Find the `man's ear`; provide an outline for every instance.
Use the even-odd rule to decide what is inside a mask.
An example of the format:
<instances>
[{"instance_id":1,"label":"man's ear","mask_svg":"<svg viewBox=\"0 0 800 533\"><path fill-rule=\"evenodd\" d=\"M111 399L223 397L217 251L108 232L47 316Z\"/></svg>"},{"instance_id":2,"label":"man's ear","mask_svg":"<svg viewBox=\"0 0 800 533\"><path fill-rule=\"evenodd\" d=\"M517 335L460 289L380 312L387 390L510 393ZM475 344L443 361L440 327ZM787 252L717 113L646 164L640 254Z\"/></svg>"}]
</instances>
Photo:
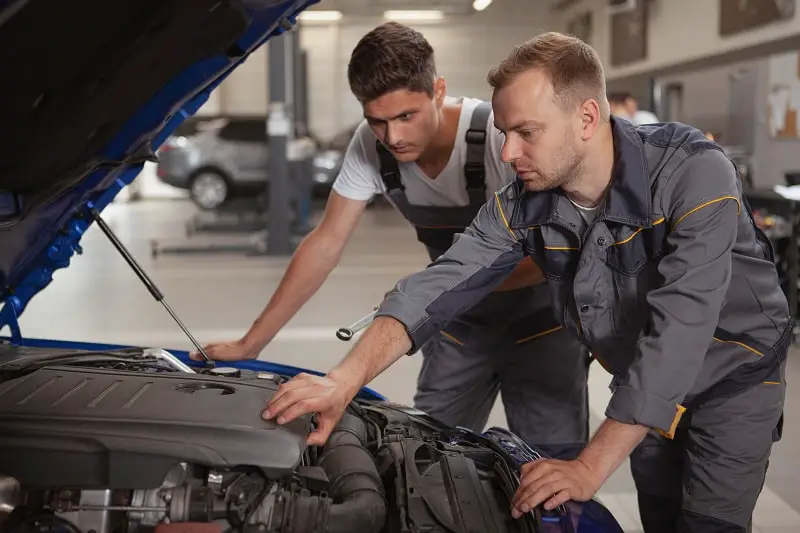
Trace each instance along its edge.
<instances>
[{"instance_id":1,"label":"man's ear","mask_svg":"<svg viewBox=\"0 0 800 533\"><path fill-rule=\"evenodd\" d=\"M601 112L599 103L594 99L589 99L582 103L580 108L581 126L581 136L582 140L586 141L593 137L593 136L599 127L601 119Z\"/></svg>"},{"instance_id":2,"label":"man's ear","mask_svg":"<svg viewBox=\"0 0 800 533\"><path fill-rule=\"evenodd\" d=\"M443 77L438 77L434 82L434 98L437 108L442 108L446 94L446 83Z\"/></svg>"}]
</instances>

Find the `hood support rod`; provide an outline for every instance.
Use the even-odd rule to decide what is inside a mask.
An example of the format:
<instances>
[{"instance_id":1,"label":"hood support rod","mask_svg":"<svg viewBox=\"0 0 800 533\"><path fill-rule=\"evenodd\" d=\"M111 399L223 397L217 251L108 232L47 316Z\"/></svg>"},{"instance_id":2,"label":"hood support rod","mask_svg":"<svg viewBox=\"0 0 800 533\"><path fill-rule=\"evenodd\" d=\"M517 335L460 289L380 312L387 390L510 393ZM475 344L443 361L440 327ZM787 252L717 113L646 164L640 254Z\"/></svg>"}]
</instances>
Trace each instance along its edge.
<instances>
[{"instance_id":1,"label":"hood support rod","mask_svg":"<svg viewBox=\"0 0 800 533\"><path fill-rule=\"evenodd\" d=\"M215 366L214 362L209 358L204 349L187 328L168 304L165 300L163 295L156 285L124 245L118 238L100 215L97 209L92 207L89 211L90 218L97 223L100 228L129 265L134 271L156 301L160 303L166 310L199 352L204 359L206 367L211 368Z\"/></svg>"}]
</instances>

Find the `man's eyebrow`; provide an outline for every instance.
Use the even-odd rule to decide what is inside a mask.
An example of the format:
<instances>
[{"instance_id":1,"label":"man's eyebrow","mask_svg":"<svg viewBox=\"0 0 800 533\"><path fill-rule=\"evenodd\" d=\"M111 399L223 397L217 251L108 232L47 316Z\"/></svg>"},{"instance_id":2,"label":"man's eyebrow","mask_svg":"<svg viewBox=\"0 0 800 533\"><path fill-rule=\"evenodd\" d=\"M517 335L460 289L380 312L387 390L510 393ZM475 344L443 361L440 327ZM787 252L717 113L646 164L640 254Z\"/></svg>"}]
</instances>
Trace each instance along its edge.
<instances>
[{"instance_id":1,"label":"man's eyebrow","mask_svg":"<svg viewBox=\"0 0 800 533\"><path fill-rule=\"evenodd\" d=\"M526 127L541 127L542 123L538 121L534 120L526 120L515 125L510 129L515 130L517 130Z\"/></svg>"},{"instance_id":2,"label":"man's eyebrow","mask_svg":"<svg viewBox=\"0 0 800 533\"><path fill-rule=\"evenodd\" d=\"M364 114L364 117L366 120L378 122L386 122L397 119L405 115L417 112L419 109L406 109L394 116L387 119L375 117L369 116L371 115Z\"/></svg>"},{"instance_id":3,"label":"man's eyebrow","mask_svg":"<svg viewBox=\"0 0 800 533\"><path fill-rule=\"evenodd\" d=\"M539 122L534 120L527 120L516 124L507 129L510 131L512 131L520 129L524 127L528 127L532 126L536 127L540 127L543 125ZM498 126L495 121L494 127L503 133L504 130Z\"/></svg>"}]
</instances>

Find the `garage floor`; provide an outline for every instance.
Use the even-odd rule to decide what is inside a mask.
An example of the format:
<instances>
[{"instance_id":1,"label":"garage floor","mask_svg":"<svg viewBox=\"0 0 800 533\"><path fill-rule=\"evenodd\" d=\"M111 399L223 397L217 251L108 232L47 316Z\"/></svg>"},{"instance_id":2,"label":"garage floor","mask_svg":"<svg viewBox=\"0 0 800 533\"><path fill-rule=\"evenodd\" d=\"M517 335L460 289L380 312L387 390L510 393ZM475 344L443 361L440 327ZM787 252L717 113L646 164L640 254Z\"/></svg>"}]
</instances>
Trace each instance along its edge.
<instances>
[{"instance_id":1,"label":"garage floor","mask_svg":"<svg viewBox=\"0 0 800 533\"><path fill-rule=\"evenodd\" d=\"M158 237L166 243L185 244L184 223L195 210L184 201L153 201L144 203L113 205L103 214L109 224L157 282L169 303L201 342L237 338L247 329L275 288L289 259L281 258L247 258L240 255L205 255L163 256L154 261L150 254L150 240ZM21 320L24 335L32 337L109 342L183 349L192 347L163 309L156 303L98 229L93 226L84 242L84 255L77 258L71 268L57 273L54 283L31 303ZM334 332L370 311L397 279L424 266L427 258L403 220L389 209L379 206L369 211L352 239L340 267L332 273L326 285L264 351L260 358L326 371L344 355L349 345L336 339ZM755 515L755 531L765 533L800 532L800 428L800 390L789 387L784 440L775 447L769 476ZM626 465L617 472L599 494L629 533L640 531L634 487ZM408 356L375 380L371 386L397 402L411 403L420 359ZM591 403L595 428L601 419L608 397L608 374L595 364L591 376ZM794 349L790 357L789 380L800 374L800 350ZM502 407L499 401L489 422L493 425L505 425ZM222 237L195 237L188 242L221 242ZM245 237L227 237L228 241L247 242Z\"/></svg>"}]
</instances>

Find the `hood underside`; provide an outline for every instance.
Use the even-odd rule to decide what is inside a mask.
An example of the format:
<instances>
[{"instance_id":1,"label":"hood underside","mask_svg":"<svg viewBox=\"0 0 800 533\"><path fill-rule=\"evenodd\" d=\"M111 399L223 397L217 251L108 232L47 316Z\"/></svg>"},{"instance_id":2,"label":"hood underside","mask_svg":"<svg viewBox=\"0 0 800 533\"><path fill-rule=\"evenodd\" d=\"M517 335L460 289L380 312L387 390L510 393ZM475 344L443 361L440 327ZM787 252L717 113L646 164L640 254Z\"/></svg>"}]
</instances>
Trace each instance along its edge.
<instances>
[{"instance_id":1,"label":"hood underside","mask_svg":"<svg viewBox=\"0 0 800 533\"><path fill-rule=\"evenodd\" d=\"M154 160L155 151L185 118L194 114L212 90L258 46L293 22L293 16L319 0L75 0L67 2L48 0L0 1L0 67L4 80L0 127L6 130L0 148L0 301L5 304L0 312L0 327L13 326L32 296L49 284L54 270L68 266L74 252L80 253L79 240L91 223L88 213L92 208L101 211L141 170L145 162Z\"/></svg>"}]
</instances>

